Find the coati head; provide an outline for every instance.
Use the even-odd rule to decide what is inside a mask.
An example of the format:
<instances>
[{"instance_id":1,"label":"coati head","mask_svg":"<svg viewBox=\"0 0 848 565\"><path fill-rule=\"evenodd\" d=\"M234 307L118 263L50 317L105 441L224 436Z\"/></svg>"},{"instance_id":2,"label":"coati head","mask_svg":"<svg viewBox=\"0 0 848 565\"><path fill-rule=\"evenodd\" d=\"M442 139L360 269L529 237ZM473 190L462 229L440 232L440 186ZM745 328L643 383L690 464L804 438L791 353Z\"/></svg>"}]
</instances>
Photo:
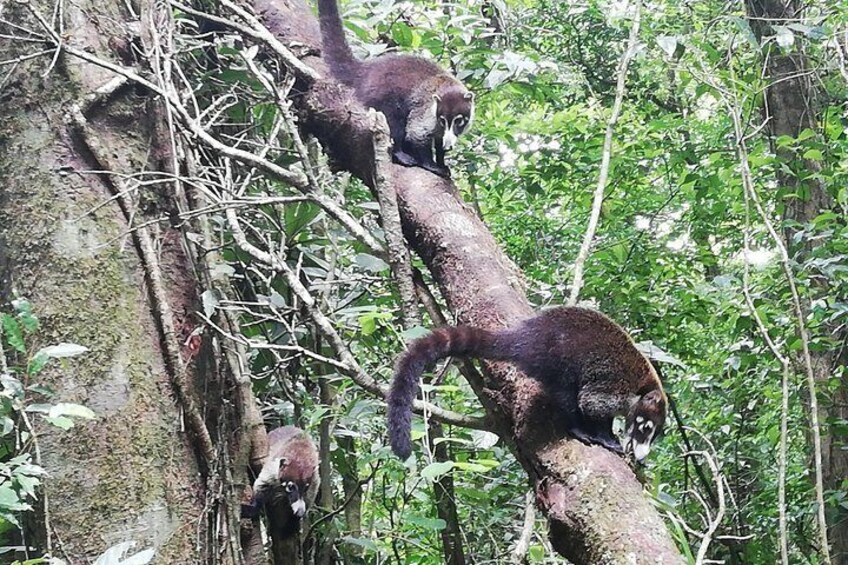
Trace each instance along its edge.
<instances>
[{"instance_id":1,"label":"coati head","mask_svg":"<svg viewBox=\"0 0 848 565\"><path fill-rule=\"evenodd\" d=\"M653 389L637 399L630 408L625 421L625 451L632 451L635 459L641 462L649 454L652 442L661 432L666 418L667 408L665 395L661 389Z\"/></svg>"},{"instance_id":2,"label":"coati head","mask_svg":"<svg viewBox=\"0 0 848 565\"><path fill-rule=\"evenodd\" d=\"M308 483L302 488L296 483L293 481L280 482L285 494L293 514L297 517L300 518L304 516L306 512L306 504L303 495L309 487Z\"/></svg>"},{"instance_id":3,"label":"coati head","mask_svg":"<svg viewBox=\"0 0 848 565\"><path fill-rule=\"evenodd\" d=\"M445 150L450 150L455 144L459 135L467 131L473 118L474 106L474 95L459 84L454 84L433 95L438 130L442 135L442 145Z\"/></svg>"},{"instance_id":4,"label":"coati head","mask_svg":"<svg viewBox=\"0 0 848 565\"><path fill-rule=\"evenodd\" d=\"M297 461L290 461L285 457L280 460L278 475L279 484L282 490L280 498L284 498L288 503L294 515L299 518L305 515L307 508L307 494L314 478L315 468L312 461L301 462Z\"/></svg>"}]
</instances>

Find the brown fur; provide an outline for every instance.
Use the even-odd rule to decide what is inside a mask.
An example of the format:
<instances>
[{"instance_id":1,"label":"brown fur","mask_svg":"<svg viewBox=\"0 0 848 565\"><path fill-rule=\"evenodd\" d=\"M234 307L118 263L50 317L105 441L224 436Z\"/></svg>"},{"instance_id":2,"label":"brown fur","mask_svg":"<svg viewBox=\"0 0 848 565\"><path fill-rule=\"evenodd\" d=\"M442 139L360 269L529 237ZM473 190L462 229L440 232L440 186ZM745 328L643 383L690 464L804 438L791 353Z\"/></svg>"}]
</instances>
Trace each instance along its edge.
<instances>
[{"instance_id":1,"label":"brown fur","mask_svg":"<svg viewBox=\"0 0 848 565\"><path fill-rule=\"evenodd\" d=\"M514 362L526 375L541 382L569 422L567 429L571 435L588 443L596 443L616 451L623 451L611 430L615 416L625 416L629 440L648 446L665 422L667 400L660 381L650 362L638 351L629 335L617 324L599 312L579 307L559 307L543 311L511 328L495 331L465 326L439 328L429 335L412 342L396 364L395 376L388 399L388 422L390 441L396 454L404 458L412 452L409 434L412 401L417 391L419 377L427 366L444 357L461 356Z\"/></svg>"},{"instance_id":2,"label":"brown fur","mask_svg":"<svg viewBox=\"0 0 848 565\"><path fill-rule=\"evenodd\" d=\"M435 63L417 56L390 54L366 61L356 60L346 40L336 0L318 0L322 36L323 54L334 77L353 88L360 102L383 113L388 123L393 143L393 160L405 166L419 166L442 176L450 176L449 170L444 166L445 138L452 140L467 129L473 117L473 96L459 80Z\"/></svg>"},{"instance_id":3,"label":"brown fur","mask_svg":"<svg viewBox=\"0 0 848 565\"><path fill-rule=\"evenodd\" d=\"M319 461L317 449L308 435L302 429L292 426L284 426L268 432L269 453L265 463L254 484L252 502L242 508L243 517L256 517L262 506L269 504L275 507L279 505L282 518L277 525L284 537L292 534L299 530L300 518L292 511L292 504L301 500L306 508L313 502L318 484L317 470Z\"/></svg>"}]
</instances>

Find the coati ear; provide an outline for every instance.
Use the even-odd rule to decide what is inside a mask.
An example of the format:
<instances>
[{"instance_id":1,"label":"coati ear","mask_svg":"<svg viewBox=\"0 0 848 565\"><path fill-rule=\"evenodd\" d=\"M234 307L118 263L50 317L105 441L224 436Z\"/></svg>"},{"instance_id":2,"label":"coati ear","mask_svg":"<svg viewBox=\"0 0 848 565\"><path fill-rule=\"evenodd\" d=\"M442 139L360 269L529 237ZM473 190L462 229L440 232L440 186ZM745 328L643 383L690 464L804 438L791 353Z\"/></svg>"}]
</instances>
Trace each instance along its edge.
<instances>
[{"instance_id":1,"label":"coati ear","mask_svg":"<svg viewBox=\"0 0 848 565\"><path fill-rule=\"evenodd\" d=\"M472 101L474 100L474 93L470 91L469 91L464 95L464 99Z\"/></svg>"},{"instance_id":2,"label":"coati ear","mask_svg":"<svg viewBox=\"0 0 848 565\"><path fill-rule=\"evenodd\" d=\"M441 98L438 94L434 94L432 95L435 102L437 103L441 102Z\"/></svg>"},{"instance_id":3,"label":"coati ear","mask_svg":"<svg viewBox=\"0 0 848 565\"><path fill-rule=\"evenodd\" d=\"M662 400L662 396L658 390L652 390L646 394L641 398L642 403L655 406L660 404Z\"/></svg>"}]
</instances>

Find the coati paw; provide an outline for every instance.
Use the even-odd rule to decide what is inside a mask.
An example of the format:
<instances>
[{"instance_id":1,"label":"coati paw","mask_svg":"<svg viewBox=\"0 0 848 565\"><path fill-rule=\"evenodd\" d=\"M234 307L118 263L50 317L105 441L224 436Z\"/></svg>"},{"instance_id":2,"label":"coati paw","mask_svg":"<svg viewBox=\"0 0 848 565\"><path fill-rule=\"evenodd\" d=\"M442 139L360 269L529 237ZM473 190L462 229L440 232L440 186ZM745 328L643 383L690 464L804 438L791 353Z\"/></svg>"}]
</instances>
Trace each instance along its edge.
<instances>
[{"instance_id":1,"label":"coati paw","mask_svg":"<svg viewBox=\"0 0 848 565\"><path fill-rule=\"evenodd\" d=\"M597 445L605 448L617 454L624 455L624 450L619 442L613 438L602 437L590 435L578 428L572 428L567 431L571 436L585 444L590 445Z\"/></svg>"},{"instance_id":2,"label":"coati paw","mask_svg":"<svg viewBox=\"0 0 848 565\"><path fill-rule=\"evenodd\" d=\"M425 169L439 176L447 179L451 179L451 174L450 169L445 166L442 166L434 164L425 164L420 166Z\"/></svg>"},{"instance_id":3,"label":"coati paw","mask_svg":"<svg viewBox=\"0 0 848 565\"><path fill-rule=\"evenodd\" d=\"M394 163L409 167L413 167L419 165L418 161L411 155L401 150L397 150L392 153Z\"/></svg>"}]
</instances>

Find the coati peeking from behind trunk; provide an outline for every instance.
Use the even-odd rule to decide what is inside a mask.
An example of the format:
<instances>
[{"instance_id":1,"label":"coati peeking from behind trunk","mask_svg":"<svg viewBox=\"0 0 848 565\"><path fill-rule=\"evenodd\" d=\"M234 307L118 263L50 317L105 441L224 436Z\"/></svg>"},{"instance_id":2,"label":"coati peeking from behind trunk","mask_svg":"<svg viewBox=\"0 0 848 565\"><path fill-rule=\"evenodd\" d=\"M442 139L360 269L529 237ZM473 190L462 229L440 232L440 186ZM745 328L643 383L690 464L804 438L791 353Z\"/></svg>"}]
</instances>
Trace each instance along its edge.
<instances>
[{"instance_id":1,"label":"coati peeking from behind trunk","mask_svg":"<svg viewBox=\"0 0 848 565\"><path fill-rule=\"evenodd\" d=\"M405 166L418 166L444 177L450 177L450 172L444 163L445 151L452 148L458 136L467 130L473 118L474 96L458 79L435 63L418 56L387 54L364 62L355 58L346 39L336 0L318 0L318 6L324 58L335 78L344 84L353 88L359 101L364 105L375 109L385 114L393 143L393 161Z\"/></svg>"},{"instance_id":2,"label":"coati peeking from behind trunk","mask_svg":"<svg viewBox=\"0 0 848 565\"><path fill-rule=\"evenodd\" d=\"M395 454L404 459L412 453L410 435L412 405L422 372L438 360L450 356L511 361L528 376L542 382L546 393L553 396L553 404L563 410L569 435L586 443L598 444L618 453L631 450L636 460L641 461L648 455L652 441L663 428L667 411L667 399L656 371L623 329L600 312L580 307L557 307L542 312L510 328L494 331L468 326L444 327L412 342L396 362L394 379L388 397L388 428L390 443ZM613 419L618 416L625 416L625 444L623 448L613 433Z\"/></svg>"},{"instance_id":3,"label":"coati peeking from behind trunk","mask_svg":"<svg viewBox=\"0 0 848 565\"><path fill-rule=\"evenodd\" d=\"M261 508L267 504L275 513L278 508L283 522L275 525L280 531L281 537L287 537L299 531L300 521L314 500L318 485L318 453L310 437L302 430L294 426L284 426L268 432L269 451L267 459L253 485L253 497L250 503L242 506L242 518L256 518Z\"/></svg>"}]
</instances>

